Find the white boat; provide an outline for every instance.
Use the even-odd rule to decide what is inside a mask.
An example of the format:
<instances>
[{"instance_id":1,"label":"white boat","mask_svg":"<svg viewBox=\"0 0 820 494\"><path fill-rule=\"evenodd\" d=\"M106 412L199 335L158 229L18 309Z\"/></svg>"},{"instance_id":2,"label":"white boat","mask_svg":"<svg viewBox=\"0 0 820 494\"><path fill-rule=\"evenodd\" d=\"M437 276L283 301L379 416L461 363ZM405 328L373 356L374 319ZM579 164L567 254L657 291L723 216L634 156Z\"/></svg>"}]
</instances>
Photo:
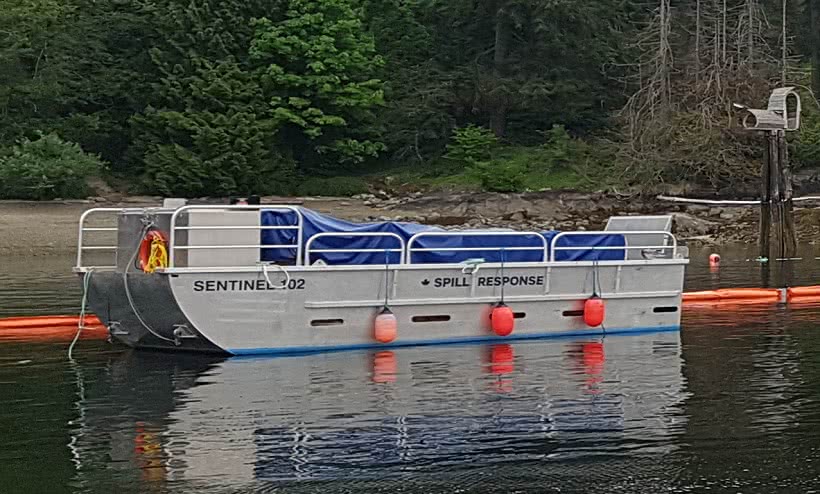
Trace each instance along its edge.
<instances>
[{"instance_id":1,"label":"white boat","mask_svg":"<svg viewBox=\"0 0 820 494\"><path fill-rule=\"evenodd\" d=\"M89 306L108 327L113 338L132 347L214 352L231 355L280 354L352 349L507 340L616 333L678 330L686 255L670 231L671 217L612 217L603 232L554 232L479 230L449 231L429 226L395 222L354 224L291 205L176 205L172 207L87 210L80 219L76 270L81 276ZM100 237L116 232L117 240L105 242Z\"/></svg>"}]
</instances>

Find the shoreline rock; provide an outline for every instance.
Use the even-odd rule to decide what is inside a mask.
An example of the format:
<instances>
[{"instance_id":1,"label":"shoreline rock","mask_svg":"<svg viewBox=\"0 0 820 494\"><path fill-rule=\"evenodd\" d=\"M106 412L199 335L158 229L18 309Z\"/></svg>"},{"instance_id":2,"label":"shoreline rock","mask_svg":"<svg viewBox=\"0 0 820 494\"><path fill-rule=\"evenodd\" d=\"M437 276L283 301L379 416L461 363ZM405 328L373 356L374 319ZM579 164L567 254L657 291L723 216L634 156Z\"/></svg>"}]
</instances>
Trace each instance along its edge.
<instances>
[{"instance_id":1,"label":"shoreline rock","mask_svg":"<svg viewBox=\"0 0 820 494\"><path fill-rule=\"evenodd\" d=\"M601 230L611 216L628 215L673 215L673 231L680 239L696 243L724 243L756 241L758 218L757 208L719 207L663 202L653 198L596 193L592 194L567 192L546 191L520 194L449 194L443 193L411 196L384 200L374 196L365 195L361 198L375 208L392 214L388 216L379 215L366 218L374 221L387 217L396 221L415 221L447 227L474 227L478 225L533 230Z\"/></svg>"},{"instance_id":2,"label":"shoreline rock","mask_svg":"<svg viewBox=\"0 0 820 494\"><path fill-rule=\"evenodd\" d=\"M613 194L545 191L518 194L476 193L472 194L442 193L423 194L416 192L399 196L367 194L351 197L262 198L264 203L302 204L306 207L352 221L405 221L441 226L448 229L481 228L503 228L536 231L561 230L602 230L609 217L619 215L674 215L673 231L681 242L691 245L709 245L739 243L757 243L758 208L718 207L662 202L653 197L627 196ZM36 255L72 252L76 247L76 224L82 211L97 206L96 200L56 202L0 201L0 228L16 233L0 239L0 252L20 252ZM820 241L820 209L795 207L795 223L800 243L814 243ZM162 202L160 197L134 196L107 201L105 207L157 206ZM227 204L228 199L202 198L191 203Z\"/></svg>"}]
</instances>

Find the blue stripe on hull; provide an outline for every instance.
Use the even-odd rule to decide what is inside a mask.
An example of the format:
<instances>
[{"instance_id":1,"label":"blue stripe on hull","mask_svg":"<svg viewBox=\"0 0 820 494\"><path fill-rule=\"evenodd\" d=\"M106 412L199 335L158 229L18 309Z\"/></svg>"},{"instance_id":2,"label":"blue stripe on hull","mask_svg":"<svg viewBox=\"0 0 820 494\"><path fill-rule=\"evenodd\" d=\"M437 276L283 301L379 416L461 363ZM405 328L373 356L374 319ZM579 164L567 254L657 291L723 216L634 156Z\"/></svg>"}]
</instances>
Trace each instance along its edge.
<instances>
[{"instance_id":1,"label":"blue stripe on hull","mask_svg":"<svg viewBox=\"0 0 820 494\"><path fill-rule=\"evenodd\" d=\"M597 330L580 330L520 335L514 335L503 337L493 335L481 336L408 341L383 344L374 342L370 343L346 345L275 347L252 348L242 349L225 349L234 356L285 355L293 355L326 352L371 349L386 349L417 346L464 344L475 343L494 343L540 339L567 338L583 336L595 336L650 333L680 331L680 325L674 326L665 326L638 328L628 328Z\"/></svg>"}]
</instances>

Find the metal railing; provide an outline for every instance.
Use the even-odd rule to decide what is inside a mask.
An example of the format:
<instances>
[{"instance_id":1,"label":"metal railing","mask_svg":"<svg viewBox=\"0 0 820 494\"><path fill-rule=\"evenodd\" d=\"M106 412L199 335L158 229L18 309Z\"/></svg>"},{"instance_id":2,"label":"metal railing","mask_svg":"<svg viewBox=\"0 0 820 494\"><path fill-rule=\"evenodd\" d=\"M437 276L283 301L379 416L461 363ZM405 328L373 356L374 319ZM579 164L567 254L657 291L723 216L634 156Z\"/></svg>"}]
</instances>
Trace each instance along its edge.
<instances>
[{"instance_id":1,"label":"metal railing","mask_svg":"<svg viewBox=\"0 0 820 494\"><path fill-rule=\"evenodd\" d=\"M294 206L264 205L189 205L178 208L172 215L170 224L169 255L169 269L174 268L176 251L181 250L207 249L211 250L226 249L296 249L296 265L302 265L303 217L299 208ZM203 230L218 231L241 230L296 230L296 242L292 244L275 245L271 244L267 245L261 243L246 245L231 244L221 245L176 245L178 231L194 231ZM296 225L210 225L194 226L176 225L180 216L191 211L223 211L240 211L255 210L260 212L267 211L289 211L294 213L296 218Z\"/></svg>"},{"instance_id":2,"label":"metal railing","mask_svg":"<svg viewBox=\"0 0 820 494\"><path fill-rule=\"evenodd\" d=\"M483 252L492 251L496 252L507 251L542 251L541 261L545 261L547 254L547 242L543 235L537 232L508 232L486 231L450 231L446 232L423 232L413 235L409 240L407 244L407 253L406 257L408 265L413 263L413 253L422 252ZM414 243L418 242L419 239L426 237L446 237L449 236L473 236L478 237L482 236L535 237L540 242L541 246L500 246L496 247L490 246L464 247L414 247Z\"/></svg>"},{"instance_id":3,"label":"metal railing","mask_svg":"<svg viewBox=\"0 0 820 494\"><path fill-rule=\"evenodd\" d=\"M399 252L399 264L405 264L405 256L406 248L404 240L398 235L394 233L384 232L327 232L314 235L310 237L305 247L305 265L311 265L311 254L316 253L360 253ZM397 240L400 247L391 249L377 248L335 248L313 249L312 244L319 239L333 238L350 237L357 238L376 237L391 238Z\"/></svg>"},{"instance_id":4,"label":"metal railing","mask_svg":"<svg viewBox=\"0 0 820 494\"><path fill-rule=\"evenodd\" d=\"M86 236L85 232L118 232L117 226L109 227L87 227L85 224L89 216L99 213L121 213L126 208L93 208L84 212L80 217L78 231L78 243L76 261L76 269L89 268L109 269L117 267L116 265L94 266L83 266L83 255L85 251L110 251L116 254L117 248L116 242L114 245L85 245Z\"/></svg>"},{"instance_id":5,"label":"metal railing","mask_svg":"<svg viewBox=\"0 0 820 494\"><path fill-rule=\"evenodd\" d=\"M553 237L550 243L550 251L549 262L556 262L556 252L561 251L624 251L624 260L626 260L628 250L671 250L671 258L677 257L677 240L670 232L664 231L622 231L588 232L577 231L575 232L562 232ZM559 240L579 236L599 236L602 235L619 235L624 237L624 246L561 246L557 245ZM664 241L664 245L629 245L629 237L639 235L658 235L663 237Z\"/></svg>"},{"instance_id":6,"label":"metal railing","mask_svg":"<svg viewBox=\"0 0 820 494\"><path fill-rule=\"evenodd\" d=\"M530 231L521 232L505 231L451 231L421 232L414 235L406 242L400 235L388 232L328 232L312 235L304 245L304 218L299 207L283 205L187 205L177 209L171 214L168 250L170 270L175 267L175 252L199 249L290 249L296 251L295 265L309 265L316 254L351 253L399 253L399 264L414 264L414 254L426 252L494 252L535 251L541 253L535 262L556 262L557 253L568 252L623 251L625 260L629 258L628 252L636 250L670 252L671 258L677 258L679 248L675 237L669 231L645 231L561 232L548 241L542 233ZM295 231L294 243L276 245L263 243L261 237L256 243L242 244L195 244L177 245L180 240L179 232L202 231L244 231L280 230ZM228 225L190 225L190 213L198 211L257 211L261 214L266 211L293 214L296 224L280 225ZM86 245L88 232L118 232L118 227L86 226L91 215L108 214L117 214L138 208L94 208L83 212L79 221L76 267L80 269L87 268L113 268L117 266L83 266L85 253L89 251L109 251L116 254L117 249L116 240L112 246L107 244ZM437 237L443 238L474 237L516 237L538 245L497 245L499 241L488 241L492 245L451 247L445 246L419 246L420 241ZM339 247L315 248L315 243L330 237L355 239L371 237L396 240L397 246L389 248L367 248ZM625 244L616 246L560 245L566 239L582 236L613 236L622 236ZM639 239L644 243L660 243L664 245L630 245L630 238ZM189 221L183 225L181 218L185 218ZM151 208L139 208L149 212Z\"/></svg>"}]
</instances>

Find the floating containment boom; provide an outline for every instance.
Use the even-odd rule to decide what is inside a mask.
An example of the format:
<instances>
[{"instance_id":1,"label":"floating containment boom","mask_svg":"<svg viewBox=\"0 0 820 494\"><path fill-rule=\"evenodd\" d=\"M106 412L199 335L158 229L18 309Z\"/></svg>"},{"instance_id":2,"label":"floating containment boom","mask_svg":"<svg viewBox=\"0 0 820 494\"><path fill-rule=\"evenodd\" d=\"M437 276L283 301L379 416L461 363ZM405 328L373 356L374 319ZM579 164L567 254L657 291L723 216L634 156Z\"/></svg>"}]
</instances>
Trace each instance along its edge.
<instances>
[{"instance_id":1,"label":"floating containment boom","mask_svg":"<svg viewBox=\"0 0 820 494\"><path fill-rule=\"evenodd\" d=\"M16 317L0 319L0 341L56 341L71 340L76 334L80 320L79 316L36 316L34 317ZM107 339L108 331L96 316L85 316L85 326L80 335L80 339Z\"/></svg>"}]
</instances>

